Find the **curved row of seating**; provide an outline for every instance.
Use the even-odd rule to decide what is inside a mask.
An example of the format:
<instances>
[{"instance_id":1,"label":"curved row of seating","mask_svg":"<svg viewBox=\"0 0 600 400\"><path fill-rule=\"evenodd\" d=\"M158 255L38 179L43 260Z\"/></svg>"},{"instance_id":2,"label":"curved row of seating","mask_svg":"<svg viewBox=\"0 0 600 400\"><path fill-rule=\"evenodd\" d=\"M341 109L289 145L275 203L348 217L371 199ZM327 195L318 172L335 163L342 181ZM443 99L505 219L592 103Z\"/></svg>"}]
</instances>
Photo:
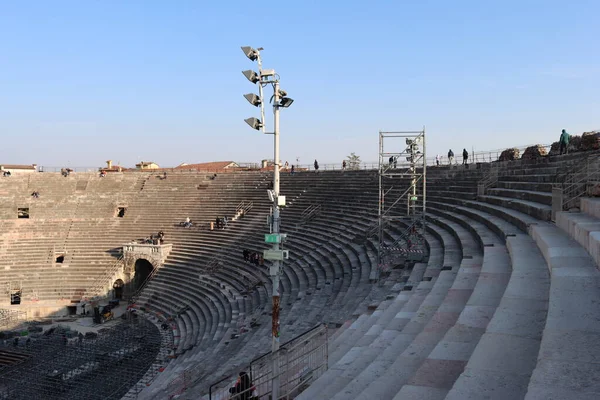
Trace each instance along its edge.
<instances>
[{"instance_id":1,"label":"curved row of seating","mask_svg":"<svg viewBox=\"0 0 600 400\"><path fill-rule=\"evenodd\" d=\"M371 333L379 333L379 337L365 347L355 345L361 331L371 327L366 321L379 316L369 317L365 313L331 343L332 355L339 351L342 345L351 337L356 340L349 342L352 346L349 352L341 358L340 362L334 365L335 358L330 361L331 369L316 383L300 396L304 398L332 398L338 392L338 397L358 393L371 383L375 377L387 370L409 344L414 334L411 330L417 329L418 321L427 322L434 313L436 300L447 292L456 274L456 270L446 269L442 271L444 264L457 266L462 253L455 238L445 231L434 231L442 239L444 254L440 257L440 245L437 245L433 236L428 238L431 253L425 273L421 265L417 264L413 270L414 274L409 279L416 283L410 291L402 291L396 298L391 308L383 302L378 310L381 314L386 313L381 322L373 325L382 327L381 333L374 329ZM429 275L431 280L418 283L423 274ZM388 321L387 308L393 315L392 321ZM331 389L329 383L334 378ZM320 394L323 389L326 393Z\"/></svg>"},{"instance_id":2,"label":"curved row of seating","mask_svg":"<svg viewBox=\"0 0 600 400\"><path fill-rule=\"evenodd\" d=\"M0 261L3 267L0 273L0 284L4 287L19 285L23 289L21 298L23 306L34 307L62 301L68 304L85 296L86 290L102 277L105 270L113 265L118 254L118 247L123 243L114 231L117 205L120 201L129 202L136 193L136 186L144 174L119 174L104 178L88 173L74 174L66 178L54 173L16 175L0 181L0 223L2 230ZM17 218L17 208L28 210L28 218ZM40 193L40 198L34 198L30 195L34 190ZM0 302L9 302L8 293Z\"/></svg>"},{"instance_id":3,"label":"curved row of seating","mask_svg":"<svg viewBox=\"0 0 600 400\"><path fill-rule=\"evenodd\" d=\"M48 211L62 201L71 214L64 227L46 228L45 232L65 234L62 247L69 249L68 262L77 254L70 247L76 239L83 243L93 242L108 259L113 261L121 244L163 229L167 242L175 245L165 266L161 268L138 300L138 306L155 313L175 318L175 337L177 354L195 348L215 355L226 345L232 350L237 340L230 340L254 323L269 318L265 311L270 304L270 284L265 269L244 263L241 258L242 248L260 251L266 247L260 234L266 231L264 224L270 205L264 195L270 176L264 173L222 174L210 181L203 174L169 174L167 179L147 173L130 178L125 174L110 175L105 178L75 174L66 178L48 175L48 184L44 187L44 178L35 177L39 182L23 184L20 190L23 197L33 184L42 194L32 210L30 223L41 227L40 216L46 215L51 222L62 216ZM341 223L334 218L344 219L345 213L331 213L331 219L320 218L300 227L296 227L294 211L301 213L306 202L332 202L335 191L323 186L338 180L336 175L318 175L299 174L282 178L292 182L281 190L291 199L285 221L291 221L290 228L298 229L286 245L293 255L282 278L282 320L284 337L292 336L324 319L335 321L344 320L369 290L361 286L368 281L372 256L367 256L365 248L348 242L367 227L360 196L353 196L358 186L348 192L349 205L344 212L356 212L357 218L348 217ZM254 207L245 217L234 222L224 231L208 231L203 229L217 216L227 215L232 222L239 201L253 201ZM87 203L87 197L92 205L97 200L97 207L80 207L83 214L94 211L104 218L76 220L77 207ZM104 269L103 264L90 252L81 252L89 268ZM268 346L248 346L246 360L262 353ZM176 225L189 216L199 229L183 229ZM81 296L90 280L78 281L69 274L68 282L82 288ZM118 189L121 177L132 191L125 197ZM123 218L116 219L116 206L127 209ZM71 233L80 221L82 229L78 236ZM301 318L292 317L296 312L307 315ZM43 281L56 288L54 283L44 277ZM210 271L205 268L219 261Z\"/></svg>"},{"instance_id":4,"label":"curved row of seating","mask_svg":"<svg viewBox=\"0 0 600 400\"><path fill-rule=\"evenodd\" d=\"M365 246L352 243L352 239L363 233L372 221L376 203L371 193L364 193L364 181L376 192L376 181L372 173L358 175L356 179L347 178L355 184L342 186L338 181L336 201L347 200L348 209L343 213L330 206L336 189L330 185L338 180L338 174L301 174L282 176L281 190L287 197L288 205L282 212L282 231L289 234L284 247L290 251L290 260L286 261L281 283L281 329L283 342L324 321L339 323L346 320L370 291L369 278L372 263ZM236 189L235 179L246 188L250 188L256 193L245 196L258 204L262 203L267 206L263 214L252 211L242 219L233 223L223 231L199 231L179 248L171 253L167 262L155 276L145 292L149 294L158 281L168 283L175 273L183 280L194 272L201 273L203 267L217 256L218 264L210 278L222 281L221 287L212 287L214 291L222 290L224 285L238 290L225 294L230 300L246 293L245 278L240 281L239 276L250 276L247 280L258 284L252 293L261 292L266 295L253 295L250 308L239 309L238 320L252 315L253 327L247 331L234 328L238 325L227 314L218 317L229 329L218 330L211 344L196 335L192 340L183 339L178 351L188 349L187 344L195 343L195 348L182 355L166 369L164 376L176 376L187 368L204 363L206 372L198 386L188 392L202 394L210 383L231 372L239 365L243 365L270 348L270 281L266 274L266 269L245 263L241 256L244 248L259 252L266 248L261 233L268 233L264 224L269 204L263 194L269 182L264 175L248 173L228 175L230 189ZM327 210L310 221L301 221L300 215L308 205L317 203ZM166 384L163 379L150 387L147 396L160 396L166 394L160 391ZM189 336L190 329L184 325L185 332L182 336ZM220 180L220 175L207 191L212 194L212 186ZM160 286L160 292L175 290ZM232 190L230 197L240 191ZM260 219L262 227L254 224ZM344 189L345 197L338 194ZM186 288L184 284L176 289Z\"/></svg>"},{"instance_id":5,"label":"curved row of seating","mask_svg":"<svg viewBox=\"0 0 600 400\"><path fill-rule=\"evenodd\" d=\"M600 207L585 199L581 201L583 212L557 213L557 226L549 222L552 185L563 181L565 170L578 168L578 158L564 155L536 163L512 162L498 166L497 184L478 197L477 185L492 167L488 165L433 169L428 174L429 225L426 238L430 255L426 263L416 263L411 270L392 270L389 280L379 285L368 284L375 265L376 242L365 235L373 226L377 212L377 179L373 171L282 174L280 191L287 196L288 207L282 210L282 231L289 234L283 247L291 252L281 279L281 340L286 341L321 322L340 327L330 338L330 369L299 398L385 398L408 399L518 398L537 399L557 393L564 398L595 398L600 392L592 377L598 372L596 360L580 350L586 346L593 349L600 330L595 303L600 300L597 261L600 257L596 229L600 230ZM109 200L128 209L123 219L105 215L113 206L100 210L97 218L30 220L31 229L46 232L47 241L72 249L72 258L84 267L101 267L114 259L119 244L163 229L174 249L139 297L137 306L172 319L174 353L179 356L139 398L168 397L168 383L184 371L194 371L196 384L188 390L189 397L204 394L208 386L270 348L270 308L272 289L266 265L252 265L241 258L243 249L259 252L269 247L263 241L270 204L264 193L270 182L269 172L222 173L212 180L200 173L172 173L166 179L143 173L117 183L114 177L56 180L57 189L72 190L71 196L106 185ZM23 246L7 246L15 257L34 243L27 240L26 223L20 223ZM92 252L74 252L103 231L114 232L109 239L98 239ZM224 230L208 230L209 222L226 215L231 221ZM240 202L253 202L253 208L241 219L237 213ZM30 189L31 181L14 181L20 196ZM391 243L403 230L397 225L385 232ZM87 287L90 282L73 276L72 288ZM187 230L177 224L189 216L196 226ZM116 187L127 188L124 196L113 196ZM56 201L73 200L58 193ZM101 251L103 261L92 264ZM15 222L5 221L9 232ZM55 201L50 189L47 202Z\"/></svg>"},{"instance_id":6,"label":"curved row of seating","mask_svg":"<svg viewBox=\"0 0 600 400\"><path fill-rule=\"evenodd\" d=\"M510 280L497 310L459 378L455 381L450 391L439 393L437 398L455 399L491 397L520 399L563 398L584 399L597 397L598 389L591 382L598 369L592 364L573 356L573 347L559 344L557 333L564 337L576 337L584 348L584 340L593 338L589 332L581 332L582 314L590 316L595 312L589 306L591 299L600 297L597 289L580 290L577 294L569 289L568 282L575 287L585 273L587 282L599 282L597 269L583 249L551 223L546 222L549 218L549 192L554 184L561 182L559 171L577 169L572 158L546 160L554 165L520 163L500 174L497 188L492 188L488 192L526 201L498 200L486 195L476 197L476 187L471 188L472 197L459 200L430 189L428 206L445 213L456 212L463 218L470 218L486 225L500 237L505 239L511 257L512 271ZM556 367L577 369L579 375L576 382L573 375L568 376L556 374ZM569 255L571 268L566 268L561 253Z\"/></svg>"},{"instance_id":7,"label":"curved row of seating","mask_svg":"<svg viewBox=\"0 0 600 400\"><path fill-rule=\"evenodd\" d=\"M600 299L598 269L590 256L600 258L595 232L600 230L600 204L584 198L581 207L589 213L597 209L598 217L571 212L557 213L557 226L549 223L552 185L562 181L562 173L569 168L576 169L574 158L554 158L543 164L512 163L512 169L501 166L497 186L477 197L477 184L484 176L485 170L470 168L438 169L428 173L428 193L429 229L438 232L451 232L463 249L476 248L482 252L480 262L473 263L468 250L463 254L460 272L431 322L414 336L409 336L399 351L393 351L378 323L390 305L381 303L376 314L363 313L351 324L346 324L330 341L330 369L304 392L298 398L357 399L385 398L404 399L531 399L554 398L589 399L597 397L600 391L592 377L598 374L597 364L585 349L595 349L598 329L596 301ZM431 236L427 238L434 257L437 246ZM462 299L453 299L450 293L464 290ZM368 353L375 344L385 343L373 354ZM582 246L565 234L570 233Z\"/></svg>"}]
</instances>

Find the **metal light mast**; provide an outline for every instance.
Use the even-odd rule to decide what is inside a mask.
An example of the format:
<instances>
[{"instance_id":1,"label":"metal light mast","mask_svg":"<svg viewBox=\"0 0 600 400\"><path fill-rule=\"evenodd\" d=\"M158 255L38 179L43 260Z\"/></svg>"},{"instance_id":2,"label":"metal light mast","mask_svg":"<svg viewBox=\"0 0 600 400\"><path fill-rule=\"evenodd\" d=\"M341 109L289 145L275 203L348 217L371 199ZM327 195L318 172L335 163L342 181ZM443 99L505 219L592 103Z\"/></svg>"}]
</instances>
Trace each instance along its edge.
<instances>
[{"instance_id":1,"label":"metal light mast","mask_svg":"<svg viewBox=\"0 0 600 400\"><path fill-rule=\"evenodd\" d=\"M285 196L280 196L280 176L279 119L280 108L287 108L293 103L293 99L286 97L287 93L279 88L279 76L271 69L263 69L260 53L263 48L254 49L245 45L242 50L250 60L258 62L259 73L250 70L242 72L250 82L259 84L259 97L252 93L243 95L251 104L261 108L261 119L249 118L245 120L252 128L257 130L261 129L266 134L274 134L273 189L268 191L269 198L273 202L272 213L269 219L270 223L270 234L265 235L265 242L273 244L272 249L264 251L264 260L271 260L270 275L272 282L272 389L271 399L279 399L279 365L278 358L280 327L279 319L280 301L280 279L282 272L283 260L288 258L288 252L280 248L280 243L284 242L286 235L280 232L280 207L285 206ZM274 124L273 133L266 132L264 106L263 87L272 85L274 93L272 98L273 102Z\"/></svg>"}]
</instances>

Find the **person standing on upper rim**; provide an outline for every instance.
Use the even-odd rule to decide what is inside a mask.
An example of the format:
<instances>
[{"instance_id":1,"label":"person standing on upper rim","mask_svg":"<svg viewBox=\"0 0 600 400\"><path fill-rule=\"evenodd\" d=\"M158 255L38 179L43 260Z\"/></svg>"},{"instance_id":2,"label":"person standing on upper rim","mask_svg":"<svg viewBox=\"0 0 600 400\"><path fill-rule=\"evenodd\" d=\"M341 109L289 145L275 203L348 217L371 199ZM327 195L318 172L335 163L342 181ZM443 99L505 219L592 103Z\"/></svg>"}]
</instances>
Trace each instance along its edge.
<instances>
[{"instance_id":1,"label":"person standing on upper rim","mask_svg":"<svg viewBox=\"0 0 600 400\"><path fill-rule=\"evenodd\" d=\"M559 152L561 156L563 153L568 154L567 152L570 136L566 131L567 130L563 129L559 140Z\"/></svg>"}]
</instances>

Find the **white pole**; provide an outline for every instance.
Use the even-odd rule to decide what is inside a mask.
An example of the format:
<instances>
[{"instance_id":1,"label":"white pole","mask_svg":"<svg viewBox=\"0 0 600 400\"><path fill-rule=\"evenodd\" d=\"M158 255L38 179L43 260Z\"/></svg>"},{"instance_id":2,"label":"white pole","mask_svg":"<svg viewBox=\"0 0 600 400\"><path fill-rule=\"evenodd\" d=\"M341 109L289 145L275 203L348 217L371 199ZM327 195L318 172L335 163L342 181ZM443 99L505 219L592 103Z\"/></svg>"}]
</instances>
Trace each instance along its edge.
<instances>
[{"instance_id":1,"label":"white pole","mask_svg":"<svg viewBox=\"0 0 600 400\"><path fill-rule=\"evenodd\" d=\"M275 400L279 399L279 384L280 386L278 354L279 347L279 314L280 304L279 290L281 267L279 260L274 260L271 273L273 287L272 298L273 303L272 314L272 391L272 399ZM275 193L273 209L273 234L280 234L280 221L278 199L280 186L279 161L279 103L280 99L279 92L279 82L275 80L274 87L274 176L273 189ZM279 251L279 243L273 243L273 250Z\"/></svg>"}]
</instances>

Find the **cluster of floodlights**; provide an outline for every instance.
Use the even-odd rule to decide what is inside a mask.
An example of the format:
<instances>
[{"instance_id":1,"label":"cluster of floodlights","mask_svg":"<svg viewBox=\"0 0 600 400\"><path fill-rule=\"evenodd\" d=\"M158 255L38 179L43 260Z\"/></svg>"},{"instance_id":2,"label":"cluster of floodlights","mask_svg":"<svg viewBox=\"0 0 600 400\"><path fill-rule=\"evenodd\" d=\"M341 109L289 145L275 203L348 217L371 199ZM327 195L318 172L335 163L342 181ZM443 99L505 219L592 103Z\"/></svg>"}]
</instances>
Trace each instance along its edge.
<instances>
[{"instance_id":1,"label":"cluster of floodlights","mask_svg":"<svg viewBox=\"0 0 600 400\"><path fill-rule=\"evenodd\" d=\"M251 93L245 94L244 97L251 105L261 108L261 119L253 117L244 120L253 129L265 131L264 114L263 87L269 84L273 85L275 91L277 89L277 96L273 95L270 101L271 103L275 96L278 100L274 106L276 111L280 108L287 108L292 104L294 100L288 97L286 91L278 89L279 77L273 69L262 69L262 65L260 53L263 48L255 49L249 46L240 47L249 60L258 62L259 69L258 73L252 70L248 70L242 71L243 75L253 84L259 84L259 94Z\"/></svg>"},{"instance_id":2,"label":"cluster of floodlights","mask_svg":"<svg viewBox=\"0 0 600 400\"><path fill-rule=\"evenodd\" d=\"M418 137L414 139L410 139L408 138L406 139L406 143L408 151L411 155L412 156L406 157L407 161L413 163L411 162L415 161L415 157L414 156L421 154L421 151L419 151L419 146L422 141L422 137Z\"/></svg>"}]
</instances>

